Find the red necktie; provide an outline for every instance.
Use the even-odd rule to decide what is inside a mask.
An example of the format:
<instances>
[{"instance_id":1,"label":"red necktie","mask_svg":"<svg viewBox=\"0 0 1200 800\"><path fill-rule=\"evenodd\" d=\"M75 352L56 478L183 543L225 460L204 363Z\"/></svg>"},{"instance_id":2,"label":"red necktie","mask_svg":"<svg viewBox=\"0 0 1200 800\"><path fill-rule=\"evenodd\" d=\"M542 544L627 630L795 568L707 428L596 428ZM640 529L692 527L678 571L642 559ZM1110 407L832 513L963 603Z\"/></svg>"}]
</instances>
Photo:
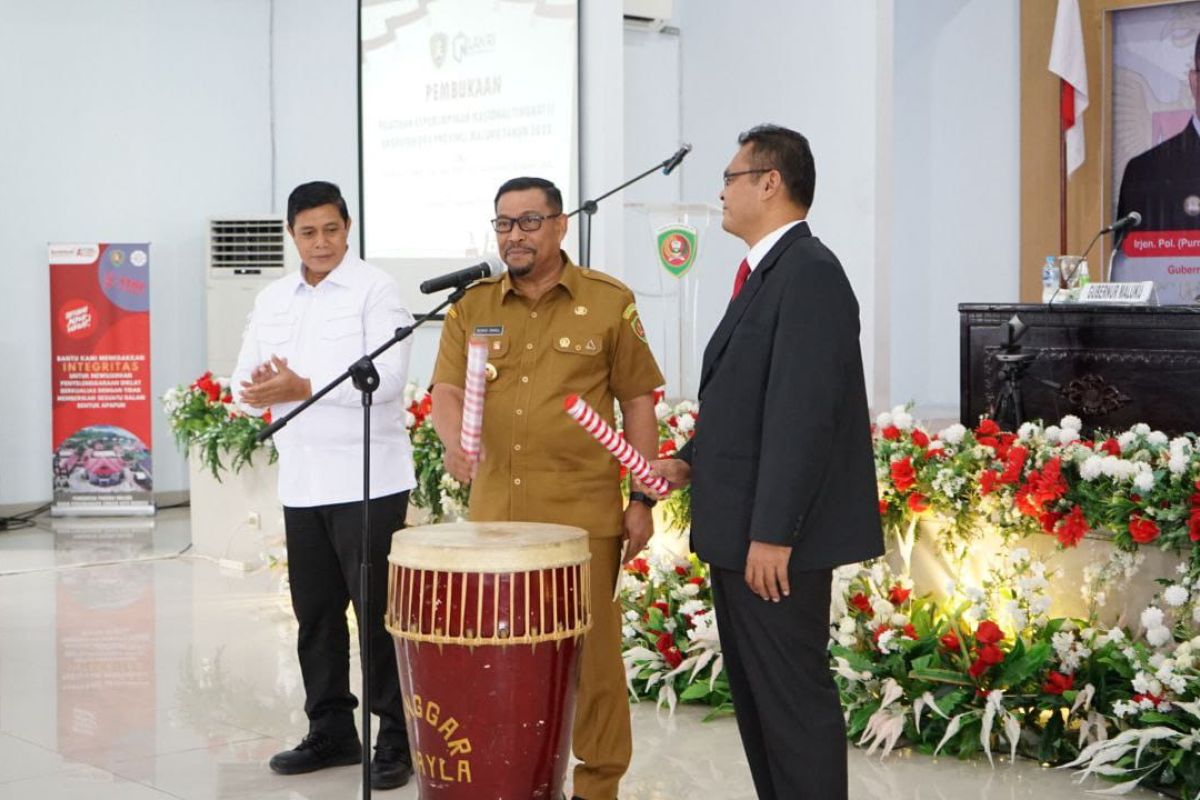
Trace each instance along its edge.
<instances>
[{"instance_id":1,"label":"red necktie","mask_svg":"<svg viewBox=\"0 0 1200 800\"><path fill-rule=\"evenodd\" d=\"M739 266L735 279L732 296L731 300L737 297L744 286L750 275L751 270L747 260L743 259Z\"/></svg>"}]
</instances>

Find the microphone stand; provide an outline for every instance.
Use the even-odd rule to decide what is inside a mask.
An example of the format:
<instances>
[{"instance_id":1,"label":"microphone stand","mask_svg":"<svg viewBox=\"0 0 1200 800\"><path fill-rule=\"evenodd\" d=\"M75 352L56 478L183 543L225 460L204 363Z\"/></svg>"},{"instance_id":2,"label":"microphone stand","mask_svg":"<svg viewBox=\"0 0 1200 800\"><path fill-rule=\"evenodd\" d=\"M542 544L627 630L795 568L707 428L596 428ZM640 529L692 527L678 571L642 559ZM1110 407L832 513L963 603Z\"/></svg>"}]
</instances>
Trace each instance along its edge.
<instances>
[{"instance_id":1,"label":"microphone stand","mask_svg":"<svg viewBox=\"0 0 1200 800\"><path fill-rule=\"evenodd\" d=\"M580 207L567 214L567 219L582 213L581 219L580 248L580 267L590 267L591 237L593 216L599 210L598 206L599 202L639 181L660 169L664 170L664 175L669 175L674 168L671 164L675 157L675 153L672 156L655 165L633 178L591 200L584 201Z\"/></svg>"},{"instance_id":2,"label":"microphone stand","mask_svg":"<svg viewBox=\"0 0 1200 800\"><path fill-rule=\"evenodd\" d=\"M370 535L369 512L370 486L370 424L373 393L378 387L380 378L373 360L398 343L410 337L416 329L464 296L467 286L459 286L432 312L416 318L413 324L397 328L390 339L370 353L351 364L345 371L284 416L274 421L256 435L256 442L265 441L348 378L361 393L363 416L363 494L361 504L362 542L360 572L359 608L362 615L358 620L362 684L361 721L363 744L362 774L363 784L363 800L370 800L371 726L370 718L371 686L370 663Z\"/></svg>"}]
</instances>

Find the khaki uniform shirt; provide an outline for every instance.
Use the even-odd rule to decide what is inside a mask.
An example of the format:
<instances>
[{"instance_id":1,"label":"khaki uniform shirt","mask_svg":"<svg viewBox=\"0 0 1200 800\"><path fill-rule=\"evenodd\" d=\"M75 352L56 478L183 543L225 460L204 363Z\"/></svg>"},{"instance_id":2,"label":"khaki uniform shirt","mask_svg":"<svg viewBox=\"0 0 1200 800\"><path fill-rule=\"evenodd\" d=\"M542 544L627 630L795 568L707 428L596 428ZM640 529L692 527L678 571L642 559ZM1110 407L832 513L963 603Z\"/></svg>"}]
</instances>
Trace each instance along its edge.
<instances>
[{"instance_id":1,"label":"khaki uniform shirt","mask_svg":"<svg viewBox=\"0 0 1200 800\"><path fill-rule=\"evenodd\" d=\"M517 293L508 274L481 281L447 312L432 382L464 387L467 346L472 335L486 339L489 349L489 380L486 386L482 435L484 457L471 490L469 516L474 521L527 521L566 524L583 528L596 538L621 535L622 517L618 462L564 411L564 397L578 393L611 425L614 421L614 401L625 401L653 391L665 382L648 346L631 291L609 275L575 266L563 253L565 265L560 281L535 303Z\"/></svg>"}]
</instances>

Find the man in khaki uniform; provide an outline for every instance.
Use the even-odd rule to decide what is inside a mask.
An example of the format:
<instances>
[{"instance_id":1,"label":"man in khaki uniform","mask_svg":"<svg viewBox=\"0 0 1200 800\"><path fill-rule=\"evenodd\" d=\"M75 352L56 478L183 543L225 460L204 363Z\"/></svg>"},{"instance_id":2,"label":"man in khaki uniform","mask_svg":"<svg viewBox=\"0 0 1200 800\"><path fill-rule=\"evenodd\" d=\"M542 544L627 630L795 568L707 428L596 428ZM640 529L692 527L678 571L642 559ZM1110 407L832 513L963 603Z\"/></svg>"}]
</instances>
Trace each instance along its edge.
<instances>
[{"instance_id":1,"label":"man in khaki uniform","mask_svg":"<svg viewBox=\"0 0 1200 800\"><path fill-rule=\"evenodd\" d=\"M559 247L568 229L560 192L551 182L536 178L517 178L504 183L496 197L494 226L507 273L479 282L447 313L433 379L433 421L446 450L446 469L460 481L471 480L470 519L477 521L530 521L571 525L588 530L591 554L593 626L584 648L573 735L573 751L581 763L574 772L573 793L584 800L613 800L631 756L632 742L620 641L620 608L612 599L624 541L627 561L643 550L652 534L651 501L635 483L628 509L622 510L618 463L563 410L563 398L577 393L611 424L614 420L614 400L620 404L626 439L647 458L655 458L658 437L652 392L665 381L649 348L630 290L608 275L575 266ZM477 336L488 341L489 360L480 463L472 465L459 447L468 340Z\"/></svg>"}]
</instances>

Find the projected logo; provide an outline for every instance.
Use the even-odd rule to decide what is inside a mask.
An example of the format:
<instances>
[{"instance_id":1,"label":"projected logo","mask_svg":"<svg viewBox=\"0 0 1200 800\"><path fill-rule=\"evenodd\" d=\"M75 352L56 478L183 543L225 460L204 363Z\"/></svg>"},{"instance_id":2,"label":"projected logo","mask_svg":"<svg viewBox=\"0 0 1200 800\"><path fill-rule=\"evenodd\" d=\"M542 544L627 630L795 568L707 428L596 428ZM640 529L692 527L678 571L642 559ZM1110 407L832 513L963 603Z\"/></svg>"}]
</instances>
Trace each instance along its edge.
<instances>
[{"instance_id":1,"label":"projected logo","mask_svg":"<svg viewBox=\"0 0 1200 800\"><path fill-rule=\"evenodd\" d=\"M451 54L455 61L460 63L469 56L490 52L496 47L496 35L491 33L482 35L469 35L461 31L453 38Z\"/></svg>"},{"instance_id":2,"label":"projected logo","mask_svg":"<svg viewBox=\"0 0 1200 800\"><path fill-rule=\"evenodd\" d=\"M446 60L449 40L447 34L439 32L431 36L429 44L431 60L435 68L441 68Z\"/></svg>"}]
</instances>

